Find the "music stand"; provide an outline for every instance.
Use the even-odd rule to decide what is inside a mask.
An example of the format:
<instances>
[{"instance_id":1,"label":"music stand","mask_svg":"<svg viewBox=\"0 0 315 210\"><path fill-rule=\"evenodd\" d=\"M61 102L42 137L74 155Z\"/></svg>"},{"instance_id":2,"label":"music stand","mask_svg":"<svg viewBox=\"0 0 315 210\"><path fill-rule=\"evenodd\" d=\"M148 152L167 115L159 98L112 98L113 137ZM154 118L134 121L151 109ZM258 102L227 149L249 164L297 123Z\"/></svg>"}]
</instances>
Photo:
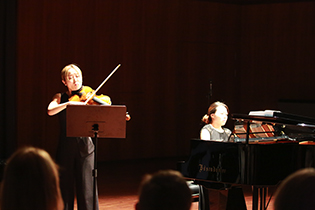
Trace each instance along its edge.
<instances>
[{"instance_id":1,"label":"music stand","mask_svg":"<svg viewBox=\"0 0 315 210\"><path fill-rule=\"evenodd\" d=\"M67 137L94 137L94 168L92 172L93 178L93 209L96 210L96 197L97 175L97 153L98 137L105 138L125 138L126 134L126 106L122 105L105 106L99 105L67 105Z\"/></svg>"}]
</instances>

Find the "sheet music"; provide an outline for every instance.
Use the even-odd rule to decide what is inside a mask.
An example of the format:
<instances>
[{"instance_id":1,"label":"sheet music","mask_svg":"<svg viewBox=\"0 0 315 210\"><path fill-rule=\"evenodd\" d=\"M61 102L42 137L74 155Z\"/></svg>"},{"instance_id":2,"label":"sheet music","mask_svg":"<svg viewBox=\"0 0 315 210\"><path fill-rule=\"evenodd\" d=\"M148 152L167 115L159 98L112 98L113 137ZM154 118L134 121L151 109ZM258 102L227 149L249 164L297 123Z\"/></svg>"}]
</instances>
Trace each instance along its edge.
<instances>
[{"instance_id":1,"label":"sheet music","mask_svg":"<svg viewBox=\"0 0 315 210\"><path fill-rule=\"evenodd\" d=\"M275 110L265 110L263 111L250 111L249 114L251 116L255 116L270 117L274 117L274 113L281 113L281 111Z\"/></svg>"}]
</instances>

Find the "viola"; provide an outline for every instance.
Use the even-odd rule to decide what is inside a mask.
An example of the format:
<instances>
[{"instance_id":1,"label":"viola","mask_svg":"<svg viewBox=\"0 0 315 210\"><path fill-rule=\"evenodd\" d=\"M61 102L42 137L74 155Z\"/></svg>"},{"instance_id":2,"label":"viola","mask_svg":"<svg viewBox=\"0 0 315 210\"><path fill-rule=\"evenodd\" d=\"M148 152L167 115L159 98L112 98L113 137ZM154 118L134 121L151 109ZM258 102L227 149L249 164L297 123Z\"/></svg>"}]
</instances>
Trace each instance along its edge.
<instances>
[{"instance_id":1,"label":"viola","mask_svg":"<svg viewBox=\"0 0 315 210\"><path fill-rule=\"evenodd\" d=\"M96 95L91 98L90 96L91 94L95 94L95 92L91 87L87 86L82 86L79 90L75 91L72 91L72 95L69 99L69 101L85 102L88 105L111 105L111 100L109 96L101 94L102 95ZM126 121L128 121L132 118L131 117L127 111L126 113ZM85 101L88 100L90 101Z\"/></svg>"},{"instance_id":2,"label":"viola","mask_svg":"<svg viewBox=\"0 0 315 210\"><path fill-rule=\"evenodd\" d=\"M111 105L111 101L110 97L102 94L100 95L94 95L95 94L95 92L91 87L87 86L83 86L78 90L76 91L72 91L72 95L69 99L69 101L85 102L88 105ZM91 98L92 97L90 97L93 93L94 96Z\"/></svg>"},{"instance_id":3,"label":"viola","mask_svg":"<svg viewBox=\"0 0 315 210\"><path fill-rule=\"evenodd\" d=\"M95 91L90 87L88 86L82 86L79 90L75 91L72 91L72 95L69 99L69 101L73 101L84 102L85 104L92 105L111 105L111 101L110 97L102 94L100 95L95 95L96 93L116 71L121 65L119 64L108 76L99 86ZM127 111L126 114L126 121L129 121L131 118Z\"/></svg>"}]
</instances>

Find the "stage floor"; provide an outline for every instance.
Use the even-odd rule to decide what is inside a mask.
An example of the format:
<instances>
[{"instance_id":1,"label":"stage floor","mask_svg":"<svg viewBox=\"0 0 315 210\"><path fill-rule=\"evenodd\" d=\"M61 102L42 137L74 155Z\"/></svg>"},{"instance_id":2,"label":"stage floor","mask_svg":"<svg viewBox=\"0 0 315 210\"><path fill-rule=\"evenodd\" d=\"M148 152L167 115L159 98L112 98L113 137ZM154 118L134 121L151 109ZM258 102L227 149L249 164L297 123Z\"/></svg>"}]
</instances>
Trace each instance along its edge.
<instances>
[{"instance_id":1,"label":"stage floor","mask_svg":"<svg viewBox=\"0 0 315 210\"><path fill-rule=\"evenodd\" d=\"M165 158L163 159L130 160L124 161L115 161L98 163L98 176L97 180L98 182L99 202L100 210L132 210L138 198L138 188L143 176L147 173L152 173L164 169L176 169L176 163L180 160L176 158ZM247 209L252 210L251 186L247 186L243 187ZM193 202L191 210L198 210L198 202ZM273 210L273 200L272 198L268 208L268 210ZM211 210L216 210L215 204L211 206Z\"/></svg>"}]
</instances>

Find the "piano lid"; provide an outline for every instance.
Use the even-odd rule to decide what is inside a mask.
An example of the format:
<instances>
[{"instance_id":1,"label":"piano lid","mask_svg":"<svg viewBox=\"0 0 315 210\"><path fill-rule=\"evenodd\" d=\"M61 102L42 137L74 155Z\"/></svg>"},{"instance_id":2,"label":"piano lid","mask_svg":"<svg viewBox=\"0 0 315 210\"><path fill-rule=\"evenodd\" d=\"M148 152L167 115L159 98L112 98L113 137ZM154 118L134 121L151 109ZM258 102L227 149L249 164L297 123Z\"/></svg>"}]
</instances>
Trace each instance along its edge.
<instances>
[{"instance_id":1,"label":"piano lid","mask_svg":"<svg viewBox=\"0 0 315 210\"><path fill-rule=\"evenodd\" d=\"M234 129L233 133L235 142L242 142L246 140L247 134L250 142L273 141L287 140L300 141L314 141L315 137L315 119L313 118L298 115L286 113L280 111L270 110L263 111L251 111L248 115L242 114L233 114L232 119L236 120ZM249 127L249 133L247 131Z\"/></svg>"},{"instance_id":2,"label":"piano lid","mask_svg":"<svg viewBox=\"0 0 315 210\"><path fill-rule=\"evenodd\" d=\"M279 111L271 110L266 110L264 111L251 111L248 115L244 114L232 114L232 119L242 121L257 121L273 123L288 125L304 126L311 127L315 128L315 118L292 114Z\"/></svg>"}]
</instances>

